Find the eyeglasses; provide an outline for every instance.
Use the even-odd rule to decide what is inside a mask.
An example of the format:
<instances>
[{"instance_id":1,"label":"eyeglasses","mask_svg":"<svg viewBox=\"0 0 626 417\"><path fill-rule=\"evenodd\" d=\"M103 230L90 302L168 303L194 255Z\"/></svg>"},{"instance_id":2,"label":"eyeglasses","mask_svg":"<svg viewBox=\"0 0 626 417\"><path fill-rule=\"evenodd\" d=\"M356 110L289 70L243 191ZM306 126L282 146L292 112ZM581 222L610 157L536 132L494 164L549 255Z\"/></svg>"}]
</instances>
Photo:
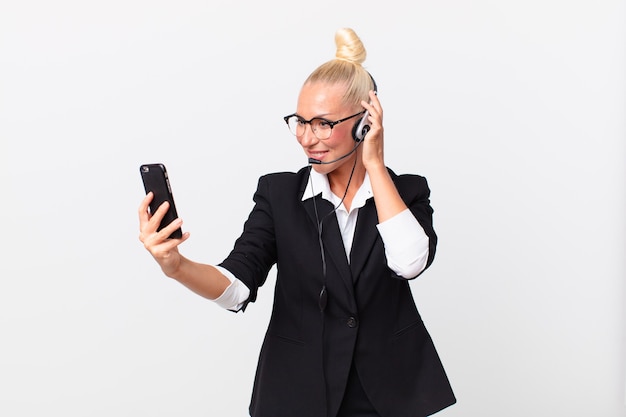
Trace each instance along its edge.
<instances>
[{"instance_id":1,"label":"eyeglasses","mask_svg":"<svg viewBox=\"0 0 626 417\"><path fill-rule=\"evenodd\" d=\"M333 127L340 123L365 113L365 109L363 111L336 121L332 121L322 118L313 118L309 120L304 119L295 113L284 117L284 119L290 130L297 138L304 134L306 128L306 124L311 124L311 129L316 138L320 140L326 140L331 136Z\"/></svg>"}]
</instances>

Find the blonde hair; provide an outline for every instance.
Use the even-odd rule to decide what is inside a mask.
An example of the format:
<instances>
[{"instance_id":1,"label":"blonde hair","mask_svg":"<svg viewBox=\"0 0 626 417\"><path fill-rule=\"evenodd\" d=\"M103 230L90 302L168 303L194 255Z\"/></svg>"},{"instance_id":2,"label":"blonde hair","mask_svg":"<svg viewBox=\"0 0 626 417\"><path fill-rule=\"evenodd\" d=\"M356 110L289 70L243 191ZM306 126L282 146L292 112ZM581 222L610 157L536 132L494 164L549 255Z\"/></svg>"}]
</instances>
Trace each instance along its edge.
<instances>
[{"instance_id":1,"label":"blonde hair","mask_svg":"<svg viewBox=\"0 0 626 417\"><path fill-rule=\"evenodd\" d=\"M346 105L360 105L361 100L369 101L368 96L369 91L375 88L373 80L369 73L362 65L366 58L367 54L364 46L360 39L352 29L348 28L342 28L336 31L335 38L336 50L335 59L329 61L321 65L309 75L304 84L318 82L333 84L344 84L346 87L346 92L343 98Z\"/></svg>"}]
</instances>

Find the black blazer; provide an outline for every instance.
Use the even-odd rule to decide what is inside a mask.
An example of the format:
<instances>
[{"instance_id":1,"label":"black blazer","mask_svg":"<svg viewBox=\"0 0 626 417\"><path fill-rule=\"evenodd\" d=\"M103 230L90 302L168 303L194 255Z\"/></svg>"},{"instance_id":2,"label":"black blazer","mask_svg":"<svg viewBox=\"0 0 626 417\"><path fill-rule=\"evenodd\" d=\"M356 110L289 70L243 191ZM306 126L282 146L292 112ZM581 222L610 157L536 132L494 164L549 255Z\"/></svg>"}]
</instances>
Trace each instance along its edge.
<instances>
[{"instance_id":1,"label":"black blazer","mask_svg":"<svg viewBox=\"0 0 626 417\"><path fill-rule=\"evenodd\" d=\"M327 267L326 277L323 273L315 209L312 199L301 201L309 175L308 166L297 173L277 173L260 177L254 199L255 205L231 253L220 265L228 269L250 289L249 303L255 301L259 287L263 285L271 267L278 265L273 310L260 355L250 407L251 417L334 417L340 405L351 365L354 360L364 388L373 404L383 417L417 417L432 414L454 403L455 398L435 348L415 305L408 282L388 269L383 243L376 229L378 215L372 198L359 210L353 245L348 263L334 212L323 221L322 237ZM403 199L430 238L429 266L434 258L437 237L432 226L432 210L429 200L430 192L425 178L415 175L396 175L390 171L394 182ZM318 195L316 201L319 220L332 211L333 206ZM320 310L320 291L325 283L328 295L325 311Z\"/></svg>"}]
</instances>

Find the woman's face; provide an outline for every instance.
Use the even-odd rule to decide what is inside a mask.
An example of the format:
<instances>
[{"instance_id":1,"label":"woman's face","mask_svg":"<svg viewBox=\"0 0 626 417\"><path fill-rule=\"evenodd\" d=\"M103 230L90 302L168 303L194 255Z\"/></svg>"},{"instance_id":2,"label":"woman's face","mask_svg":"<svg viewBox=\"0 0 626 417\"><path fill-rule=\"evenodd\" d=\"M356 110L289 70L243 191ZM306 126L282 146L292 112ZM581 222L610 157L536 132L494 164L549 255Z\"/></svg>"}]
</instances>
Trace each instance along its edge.
<instances>
[{"instance_id":1,"label":"woman's face","mask_svg":"<svg viewBox=\"0 0 626 417\"><path fill-rule=\"evenodd\" d=\"M358 106L348 107L341 101L345 91L345 86L341 85L317 82L305 84L300 93L297 106L297 115L306 121L316 117L334 121L340 120L364 110ZM355 124L361 119L357 116L336 125L332 128L331 136L327 139L323 140L318 139L312 131L310 124L307 124L303 134L297 138L308 158L312 158L323 162L331 161L341 157L352 151L356 144L352 137L352 130ZM315 171L322 173L328 173L347 163L351 166L354 162L355 154L336 162L329 164L313 164Z\"/></svg>"}]
</instances>

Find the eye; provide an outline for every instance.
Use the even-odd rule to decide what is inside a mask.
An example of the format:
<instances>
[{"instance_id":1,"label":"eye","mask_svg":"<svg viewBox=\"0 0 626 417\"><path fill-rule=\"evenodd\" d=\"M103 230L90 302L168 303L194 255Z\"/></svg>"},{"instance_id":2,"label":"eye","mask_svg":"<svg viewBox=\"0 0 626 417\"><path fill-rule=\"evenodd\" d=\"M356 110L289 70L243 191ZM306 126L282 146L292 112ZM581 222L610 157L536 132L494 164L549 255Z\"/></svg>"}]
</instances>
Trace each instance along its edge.
<instances>
[{"instance_id":1,"label":"eye","mask_svg":"<svg viewBox=\"0 0 626 417\"><path fill-rule=\"evenodd\" d=\"M327 120L323 119L315 119L316 128L317 127L321 129L327 129L331 128L331 122Z\"/></svg>"}]
</instances>

